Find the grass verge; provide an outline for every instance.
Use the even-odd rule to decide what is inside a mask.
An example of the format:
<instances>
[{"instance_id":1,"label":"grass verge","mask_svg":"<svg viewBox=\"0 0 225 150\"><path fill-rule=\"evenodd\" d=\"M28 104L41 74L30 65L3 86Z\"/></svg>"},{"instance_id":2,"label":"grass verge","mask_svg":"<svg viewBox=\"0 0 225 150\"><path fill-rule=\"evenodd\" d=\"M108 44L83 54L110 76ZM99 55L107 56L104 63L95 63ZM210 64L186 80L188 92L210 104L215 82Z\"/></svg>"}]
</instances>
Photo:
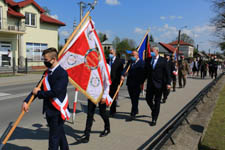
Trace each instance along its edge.
<instances>
[{"instance_id":1,"label":"grass verge","mask_svg":"<svg viewBox=\"0 0 225 150\"><path fill-rule=\"evenodd\" d=\"M204 137L201 144L199 146L199 150L225 150L225 86L224 86L219 95L219 97L211 119Z\"/></svg>"}]
</instances>

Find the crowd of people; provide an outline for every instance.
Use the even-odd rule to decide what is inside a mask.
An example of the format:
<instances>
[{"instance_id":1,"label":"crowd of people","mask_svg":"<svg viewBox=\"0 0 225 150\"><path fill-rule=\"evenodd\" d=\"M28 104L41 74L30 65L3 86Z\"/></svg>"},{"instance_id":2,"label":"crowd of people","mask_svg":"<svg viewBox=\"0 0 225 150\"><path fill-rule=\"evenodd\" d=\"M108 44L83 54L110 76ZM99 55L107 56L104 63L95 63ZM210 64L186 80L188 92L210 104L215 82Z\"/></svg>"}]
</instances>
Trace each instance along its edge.
<instances>
[{"instance_id":1,"label":"crowd of people","mask_svg":"<svg viewBox=\"0 0 225 150\"><path fill-rule=\"evenodd\" d=\"M100 137L106 136L111 133L110 126L110 121L109 117L114 117L117 112L116 108L118 105L118 96L116 92L119 84L124 82L126 76L127 78L126 83L128 92L131 100L131 107L130 116L126 121L130 121L134 120L139 112L138 107L139 97L145 83L147 83L145 99L147 104L149 107L152 118L150 125L155 126L157 122L160 111L160 107L161 103L165 103L169 95L171 90L175 92L177 79L178 77L179 88L185 88L187 75L191 73L192 77L200 75L204 79L208 71L211 78L217 78L217 69L220 68L215 56L208 62L200 58L194 58L193 61L186 61L182 54L178 59L171 55L165 55L165 57L159 56L159 47L152 47L151 57L145 59L144 61L140 59L137 51L132 51L130 59L124 67L123 63L116 55L116 51L113 49L110 50L107 62L110 69L111 85L107 82L104 74L102 71L102 81L104 85L104 89L103 94L98 104L100 115L104 122L104 130L100 133ZM46 115L46 119L49 127L49 150L56 150L60 147L61 150L68 150L69 148L64 129L64 121L69 118L68 107L67 87L68 83L68 73L58 64L57 50L53 48L50 48L43 51L44 64L48 68L45 73L45 77L43 81L42 87L36 87L24 101L22 108L26 113L29 108L28 102L32 95L40 99L44 99L43 111ZM85 129L84 134L79 140L80 142L85 143L89 142L92 125L93 123L96 106L92 101L88 99L88 109ZM116 97L111 106L108 115L106 100L108 94L111 97ZM103 65L100 60L99 65L101 70Z\"/></svg>"},{"instance_id":2,"label":"crowd of people","mask_svg":"<svg viewBox=\"0 0 225 150\"><path fill-rule=\"evenodd\" d=\"M192 61L191 59L189 65L192 72L192 77L199 76L199 72L200 72L200 76L203 80L207 75L207 71L208 73L208 75L212 78L216 78L217 76L217 74L218 70L222 70L224 68L221 66L224 66L223 63L217 61L217 57L216 56L212 56L209 61L204 60L202 57L198 58L194 58Z\"/></svg>"}]
</instances>

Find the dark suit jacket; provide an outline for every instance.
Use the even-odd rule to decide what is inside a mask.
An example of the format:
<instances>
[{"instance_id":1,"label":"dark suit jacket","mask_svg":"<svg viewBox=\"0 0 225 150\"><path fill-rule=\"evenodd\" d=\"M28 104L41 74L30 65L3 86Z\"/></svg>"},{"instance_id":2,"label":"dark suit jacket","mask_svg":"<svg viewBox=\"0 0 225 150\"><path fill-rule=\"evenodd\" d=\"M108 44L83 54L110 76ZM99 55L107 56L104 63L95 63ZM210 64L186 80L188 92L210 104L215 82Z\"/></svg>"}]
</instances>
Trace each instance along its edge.
<instances>
[{"instance_id":1,"label":"dark suit jacket","mask_svg":"<svg viewBox=\"0 0 225 150\"><path fill-rule=\"evenodd\" d=\"M151 58L147 59L146 58L145 67L145 75L144 79L148 79L147 85L147 89L151 89L149 88L153 86L156 88L161 89L165 84L170 85L171 81L171 78L168 67L166 60L160 56L159 56L158 60L154 69L153 68L151 64Z\"/></svg>"},{"instance_id":2,"label":"dark suit jacket","mask_svg":"<svg viewBox=\"0 0 225 150\"><path fill-rule=\"evenodd\" d=\"M60 112L51 104L50 99L53 98L57 97L61 102L63 101L66 95L67 91L68 79L68 75L66 71L59 65L54 71L52 74L48 76L48 80L51 88L52 89L48 91L44 91L42 90L38 92L37 97L40 99L44 99L43 106L43 113L46 112L46 115L51 116L60 114ZM32 94L31 92L30 95L23 101L28 102ZM43 90L43 85L42 88Z\"/></svg>"},{"instance_id":3,"label":"dark suit jacket","mask_svg":"<svg viewBox=\"0 0 225 150\"><path fill-rule=\"evenodd\" d=\"M117 86L118 86L120 82L121 76L123 69L123 65L121 60L117 57L116 58L113 63L111 67L111 72L110 74L112 83L110 87L115 87L117 90ZM109 64L109 60L107 60L108 65Z\"/></svg>"},{"instance_id":4,"label":"dark suit jacket","mask_svg":"<svg viewBox=\"0 0 225 150\"><path fill-rule=\"evenodd\" d=\"M132 63L130 60L127 64L123 72L123 76L126 71L129 65L131 65L131 66L128 72L127 80L126 85L130 87L135 87L133 88L141 87L139 86L143 83L144 73L144 63L143 61L139 59L139 61L135 63Z\"/></svg>"}]
</instances>

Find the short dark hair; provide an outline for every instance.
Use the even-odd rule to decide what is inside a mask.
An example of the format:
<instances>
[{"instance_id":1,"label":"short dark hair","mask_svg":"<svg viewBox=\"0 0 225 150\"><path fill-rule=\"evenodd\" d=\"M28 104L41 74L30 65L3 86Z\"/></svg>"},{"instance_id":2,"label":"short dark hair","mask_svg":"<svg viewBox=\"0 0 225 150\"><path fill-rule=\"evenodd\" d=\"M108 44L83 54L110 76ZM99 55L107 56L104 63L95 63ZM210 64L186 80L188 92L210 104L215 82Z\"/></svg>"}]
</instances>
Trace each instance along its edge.
<instances>
[{"instance_id":1,"label":"short dark hair","mask_svg":"<svg viewBox=\"0 0 225 150\"><path fill-rule=\"evenodd\" d=\"M49 48L43 51L42 56L43 56L49 53L51 54L51 58L55 58L58 59L58 53L56 49L52 47L50 48Z\"/></svg>"}]
</instances>

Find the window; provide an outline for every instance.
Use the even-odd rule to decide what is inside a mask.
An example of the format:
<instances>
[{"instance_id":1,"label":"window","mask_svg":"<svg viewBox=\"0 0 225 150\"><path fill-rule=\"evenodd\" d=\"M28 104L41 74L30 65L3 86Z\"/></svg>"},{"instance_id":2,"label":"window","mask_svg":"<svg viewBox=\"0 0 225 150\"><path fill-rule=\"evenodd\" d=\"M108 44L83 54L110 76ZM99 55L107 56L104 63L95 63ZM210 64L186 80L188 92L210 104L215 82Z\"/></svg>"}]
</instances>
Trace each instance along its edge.
<instances>
[{"instance_id":1,"label":"window","mask_svg":"<svg viewBox=\"0 0 225 150\"><path fill-rule=\"evenodd\" d=\"M35 14L26 12L25 15L25 24L29 26L36 26L36 15Z\"/></svg>"},{"instance_id":2,"label":"window","mask_svg":"<svg viewBox=\"0 0 225 150\"><path fill-rule=\"evenodd\" d=\"M0 5L0 29L2 29L2 19L3 21L2 16L2 7Z\"/></svg>"},{"instance_id":3,"label":"window","mask_svg":"<svg viewBox=\"0 0 225 150\"><path fill-rule=\"evenodd\" d=\"M11 52L11 43L9 42L5 42L1 41L0 44L0 53L2 53L7 54L9 49Z\"/></svg>"},{"instance_id":4,"label":"window","mask_svg":"<svg viewBox=\"0 0 225 150\"><path fill-rule=\"evenodd\" d=\"M37 43L26 43L26 54L28 59L35 61L41 61L42 59L42 54L43 50L47 49L48 47L48 45L47 44Z\"/></svg>"}]
</instances>

